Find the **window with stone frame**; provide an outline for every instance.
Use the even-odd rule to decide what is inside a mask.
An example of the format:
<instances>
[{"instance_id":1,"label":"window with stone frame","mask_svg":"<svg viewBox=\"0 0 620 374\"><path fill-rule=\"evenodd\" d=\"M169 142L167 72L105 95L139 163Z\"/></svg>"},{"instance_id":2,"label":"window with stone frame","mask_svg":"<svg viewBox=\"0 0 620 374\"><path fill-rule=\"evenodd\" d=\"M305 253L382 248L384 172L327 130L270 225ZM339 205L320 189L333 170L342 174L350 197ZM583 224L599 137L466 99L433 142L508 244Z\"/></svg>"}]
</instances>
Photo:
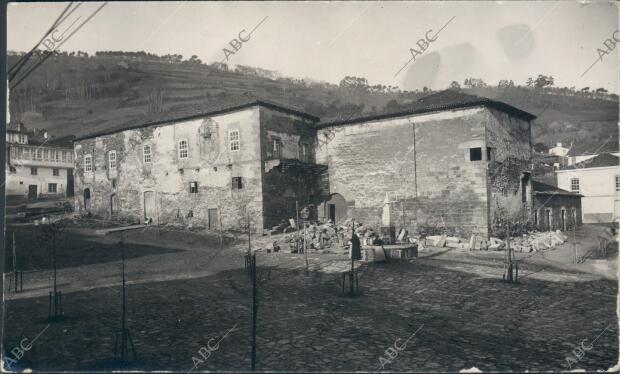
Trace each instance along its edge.
<instances>
[{"instance_id":1,"label":"window with stone frame","mask_svg":"<svg viewBox=\"0 0 620 374\"><path fill-rule=\"evenodd\" d=\"M144 146L143 147L143 162L146 163L151 163L151 147L150 145L146 145Z\"/></svg>"},{"instance_id":2,"label":"window with stone frame","mask_svg":"<svg viewBox=\"0 0 620 374\"><path fill-rule=\"evenodd\" d=\"M228 134L229 136L229 147L230 151L239 151L240 149L240 137L239 130L230 130Z\"/></svg>"},{"instance_id":3,"label":"window with stone frame","mask_svg":"<svg viewBox=\"0 0 620 374\"><path fill-rule=\"evenodd\" d=\"M92 159L92 155L85 155L84 158L84 172L89 173L91 173L93 170Z\"/></svg>"},{"instance_id":4,"label":"window with stone frame","mask_svg":"<svg viewBox=\"0 0 620 374\"><path fill-rule=\"evenodd\" d=\"M110 170L116 170L117 165L116 152L117 151L113 150L108 152L108 165Z\"/></svg>"},{"instance_id":5,"label":"window with stone frame","mask_svg":"<svg viewBox=\"0 0 620 374\"><path fill-rule=\"evenodd\" d=\"M571 191L574 192L579 192L580 190L580 183L579 178L573 178L569 181L571 182Z\"/></svg>"},{"instance_id":6,"label":"window with stone frame","mask_svg":"<svg viewBox=\"0 0 620 374\"><path fill-rule=\"evenodd\" d=\"M179 159L187 159L189 156L189 144L187 139L183 139L178 142L178 155Z\"/></svg>"}]
</instances>

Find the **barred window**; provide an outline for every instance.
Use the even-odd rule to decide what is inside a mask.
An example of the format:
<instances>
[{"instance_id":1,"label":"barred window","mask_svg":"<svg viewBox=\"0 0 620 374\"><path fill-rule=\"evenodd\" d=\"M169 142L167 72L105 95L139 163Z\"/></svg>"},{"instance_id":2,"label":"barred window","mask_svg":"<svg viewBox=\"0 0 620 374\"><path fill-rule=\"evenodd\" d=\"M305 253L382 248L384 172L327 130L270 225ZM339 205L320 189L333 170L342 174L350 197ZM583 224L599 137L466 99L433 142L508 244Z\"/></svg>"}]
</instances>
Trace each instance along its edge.
<instances>
[{"instance_id":1,"label":"barred window","mask_svg":"<svg viewBox=\"0 0 620 374\"><path fill-rule=\"evenodd\" d=\"M620 192L620 175L616 175L618 176L615 176L615 190L616 192Z\"/></svg>"}]
</instances>

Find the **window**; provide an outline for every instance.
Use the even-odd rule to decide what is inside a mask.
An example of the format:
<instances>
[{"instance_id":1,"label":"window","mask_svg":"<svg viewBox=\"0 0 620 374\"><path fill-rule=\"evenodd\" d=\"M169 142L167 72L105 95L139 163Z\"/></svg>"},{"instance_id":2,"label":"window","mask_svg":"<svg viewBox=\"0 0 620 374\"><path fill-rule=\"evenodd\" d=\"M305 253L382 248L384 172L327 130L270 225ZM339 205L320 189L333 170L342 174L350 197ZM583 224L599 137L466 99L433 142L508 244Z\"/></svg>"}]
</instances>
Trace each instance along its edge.
<instances>
[{"instance_id":1,"label":"window","mask_svg":"<svg viewBox=\"0 0 620 374\"><path fill-rule=\"evenodd\" d=\"M149 145L145 145L143 148L143 162L146 163L151 163L151 148Z\"/></svg>"},{"instance_id":2,"label":"window","mask_svg":"<svg viewBox=\"0 0 620 374\"><path fill-rule=\"evenodd\" d=\"M116 188L117 182L116 184L116 179L112 179L112 188Z\"/></svg>"},{"instance_id":3,"label":"window","mask_svg":"<svg viewBox=\"0 0 620 374\"><path fill-rule=\"evenodd\" d=\"M116 151L113 150L109 152L108 157L109 169L111 170L115 170L116 168Z\"/></svg>"},{"instance_id":4,"label":"window","mask_svg":"<svg viewBox=\"0 0 620 374\"><path fill-rule=\"evenodd\" d=\"M54 156L55 162L59 162L61 161L60 156L60 151L55 151L55 158Z\"/></svg>"},{"instance_id":5,"label":"window","mask_svg":"<svg viewBox=\"0 0 620 374\"><path fill-rule=\"evenodd\" d=\"M470 148L470 161L478 161L482 160L482 148L478 147L479 148Z\"/></svg>"},{"instance_id":6,"label":"window","mask_svg":"<svg viewBox=\"0 0 620 374\"><path fill-rule=\"evenodd\" d=\"M84 171L88 173L92 172L92 156L90 155L86 155L84 159Z\"/></svg>"},{"instance_id":7,"label":"window","mask_svg":"<svg viewBox=\"0 0 620 374\"><path fill-rule=\"evenodd\" d=\"M37 148L36 151L36 160L41 161L42 161L42 150L39 148Z\"/></svg>"},{"instance_id":8,"label":"window","mask_svg":"<svg viewBox=\"0 0 620 374\"><path fill-rule=\"evenodd\" d=\"M26 136L21 134L19 136L19 143L25 144L26 142Z\"/></svg>"},{"instance_id":9,"label":"window","mask_svg":"<svg viewBox=\"0 0 620 374\"><path fill-rule=\"evenodd\" d=\"M49 161L49 153L50 153L48 149L45 149L43 152L44 155L43 158L45 161Z\"/></svg>"},{"instance_id":10,"label":"window","mask_svg":"<svg viewBox=\"0 0 620 374\"><path fill-rule=\"evenodd\" d=\"M179 159L184 159L188 158L188 141L186 140L180 140L178 143L178 155Z\"/></svg>"},{"instance_id":11,"label":"window","mask_svg":"<svg viewBox=\"0 0 620 374\"><path fill-rule=\"evenodd\" d=\"M38 169L36 167L32 167L30 169L31 171L31 175L37 175L38 173Z\"/></svg>"},{"instance_id":12,"label":"window","mask_svg":"<svg viewBox=\"0 0 620 374\"><path fill-rule=\"evenodd\" d=\"M198 186L197 182L190 182L190 193L198 193Z\"/></svg>"},{"instance_id":13,"label":"window","mask_svg":"<svg viewBox=\"0 0 620 374\"><path fill-rule=\"evenodd\" d=\"M571 191L574 192L579 192L580 189L579 180L578 178L572 178L571 181Z\"/></svg>"},{"instance_id":14,"label":"window","mask_svg":"<svg viewBox=\"0 0 620 374\"><path fill-rule=\"evenodd\" d=\"M620 192L620 175L616 175L618 176L615 176L615 190L616 192Z\"/></svg>"},{"instance_id":15,"label":"window","mask_svg":"<svg viewBox=\"0 0 620 374\"><path fill-rule=\"evenodd\" d=\"M12 173L16 173L16 168L12 166L8 167L10 168L10 172Z\"/></svg>"},{"instance_id":16,"label":"window","mask_svg":"<svg viewBox=\"0 0 620 374\"><path fill-rule=\"evenodd\" d=\"M240 150L240 145L239 130L231 130L233 131L229 131L229 136L230 150L232 151L236 151Z\"/></svg>"},{"instance_id":17,"label":"window","mask_svg":"<svg viewBox=\"0 0 620 374\"><path fill-rule=\"evenodd\" d=\"M53 176L59 176L59 169L57 168L53 168Z\"/></svg>"},{"instance_id":18,"label":"window","mask_svg":"<svg viewBox=\"0 0 620 374\"><path fill-rule=\"evenodd\" d=\"M232 180L232 189L242 189L242 178L240 177L233 177Z\"/></svg>"},{"instance_id":19,"label":"window","mask_svg":"<svg viewBox=\"0 0 620 374\"><path fill-rule=\"evenodd\" d=\"M48 193L56 193L57 191L57 184L55 183L48 183Z\"/></svg>"},{"instance_id":20,"label":"window","mask_svg":"<svg viewBox=\"0 0 620 374\"><path fill-rule=\"evenodd\" d=\"M272 157L275 158L280 158L281 156L282 147L282 143L280 139L278 138L273 138L272 141Z\"/></svg>"},{"instance_id":21,"label":"window","mask_svg":"<svg viewBox=\"0 0 620 374\"><path fill-rule=\"evenodd\" d=\"M62 162L67 162L67 153L69 152L63 151L62 152Z\"/></svg>"}]
</instances>

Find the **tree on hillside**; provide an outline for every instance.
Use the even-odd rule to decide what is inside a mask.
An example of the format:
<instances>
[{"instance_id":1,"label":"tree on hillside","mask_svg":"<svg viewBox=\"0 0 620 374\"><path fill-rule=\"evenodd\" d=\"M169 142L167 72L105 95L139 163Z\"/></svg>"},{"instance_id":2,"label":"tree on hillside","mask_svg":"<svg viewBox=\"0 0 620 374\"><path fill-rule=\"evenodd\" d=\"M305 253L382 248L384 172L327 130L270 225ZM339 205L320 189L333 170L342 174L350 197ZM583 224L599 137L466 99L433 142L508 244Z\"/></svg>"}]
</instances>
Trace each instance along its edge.
<instances>
[{"instance_id":1,"label":"tree on hillside","mask_svg":"<svg viewBox=\"0 0 620 374\"><path fill-rule=\"evenodd\" d=\"M461 85L457 82L456 81L452 81L449 87L449 89L455 90L459 90L461 89Z\"/></svg>"},{"instance_id":2,"label":"tree on hillside","mask_svg":"<svg viewBox=\"0 0 620 374\"><path fill-rule=\"evenodd\" d=\"M466 78L464 82L464 86L466 86L470 88L478 88L487 87L487 85L482 79L478 78Z\"/></svg>"},{"instance_id":3,"label":"tree on hillside","mask_svg":"<svg viewBox=\"0 0 620 374\"><path fill-rule=\"evenodd\" d=\"M543 90L547 87L553 86L554 84L554 78L551 76L546 76L541 74L540 73L534 82L534 85L537 90Z\"/></svg>"},{"instance_id":4,"label":"tree on hillside","mask_svg":"<svg viewBox=\"0 0 620 374\"><path fill-rule=\"evenodd\" d=\"M530 77L529 76L526 82L526 86L528 87L532 87L534 84L534 80Z\"/></svg>"},{"instance_id":5,"label":"tree on hillside","mask_svg":"<svg viewBox=\"0 0 620 374\"><path fill-rule=\"evenodd\" d=\"M360 77L350 76L346 76L339 83L340 87L345 88L356 89L367 90L368 88L368 82L366 78Z\"/></svg>"}]
</instances>

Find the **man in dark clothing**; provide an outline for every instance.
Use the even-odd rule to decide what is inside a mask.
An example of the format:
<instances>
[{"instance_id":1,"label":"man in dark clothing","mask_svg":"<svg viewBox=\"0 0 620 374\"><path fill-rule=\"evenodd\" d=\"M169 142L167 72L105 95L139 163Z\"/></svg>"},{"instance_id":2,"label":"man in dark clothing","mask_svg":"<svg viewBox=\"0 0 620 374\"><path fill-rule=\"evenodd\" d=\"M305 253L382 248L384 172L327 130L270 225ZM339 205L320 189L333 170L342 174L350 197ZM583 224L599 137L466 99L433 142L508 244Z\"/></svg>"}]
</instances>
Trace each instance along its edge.
<instances>
[{"instance_id":1,"label":"man in dark clothing","mask_svg":"<svg viewBox=\"0 0 620 374\"><path fill-rule=\"evenodd\" d=\"M351 239L352 257L353 260L360 260L361 258L361 243L358 237L354 232Z\"/></svg>"}]
</instances>

